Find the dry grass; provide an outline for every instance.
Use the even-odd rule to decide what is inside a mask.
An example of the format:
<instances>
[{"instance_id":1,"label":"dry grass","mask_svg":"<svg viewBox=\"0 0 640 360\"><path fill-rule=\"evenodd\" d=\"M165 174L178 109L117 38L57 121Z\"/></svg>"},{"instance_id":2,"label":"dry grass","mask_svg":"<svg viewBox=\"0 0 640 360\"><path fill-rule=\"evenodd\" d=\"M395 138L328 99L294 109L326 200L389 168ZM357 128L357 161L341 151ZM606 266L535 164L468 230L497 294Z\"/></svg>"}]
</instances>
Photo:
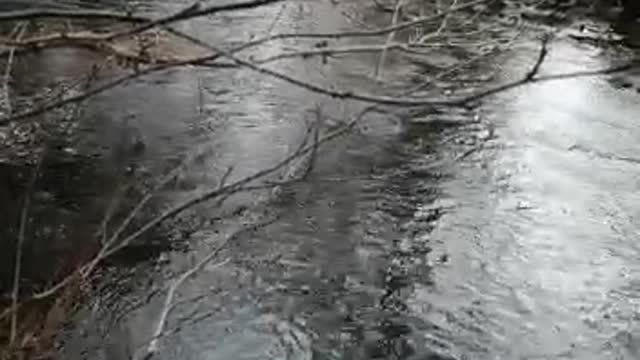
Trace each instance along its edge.
<instances>
[{"instance_id":1,"label":"dry grass","mask_svg":"<svg viewBox=\"0 0 640 360\"><path fill-rule=\"evenodd\" d=\"M70 318L82 302L84 297L82 281L79 276L54 297L42 300L34 300L21 304L17 313L19 320L16 339L12 345L10 341L10 318L9 313L10 303L2 304L2 309L0 317L0 359L7 360L48 359L53 357L56 349L56 337L62 324Z\"/></svg>"}]
</instances>

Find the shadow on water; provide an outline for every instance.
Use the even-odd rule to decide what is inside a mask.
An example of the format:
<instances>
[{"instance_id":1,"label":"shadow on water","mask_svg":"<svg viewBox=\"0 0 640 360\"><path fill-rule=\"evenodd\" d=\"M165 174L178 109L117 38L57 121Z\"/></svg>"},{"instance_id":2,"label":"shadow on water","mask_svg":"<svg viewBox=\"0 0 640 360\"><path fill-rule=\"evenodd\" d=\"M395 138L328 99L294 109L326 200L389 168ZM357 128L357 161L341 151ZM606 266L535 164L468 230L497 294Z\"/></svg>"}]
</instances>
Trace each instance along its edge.
<instances>
[{"instance_id":1,"label":"shadow on water","mask_svg":"<svg viewBox=\"0 0 640 360\"><path fill-rule=\"evenodd\" d=\"M76 159L70 162L54 158L46 158L44 162L43 170L35 183L30 210L29 221L26 227L23 276L34 285L40 285L51 280L51 274L57 274L57 278L66 274L74 265L86 260L96 249L95 235L96 227L100 222L101 214L93 213L88 209L98 209L93 203L106 192L105 183L99 183L96 179L106 180L95 166L93 158L82 161ZM1 288L5 291L10 288L15 254L15 242L18 237L18 230L22 206L27 191L26 187L33 175L33 166L13 165L3 165L0 169L2 184L2 207L8 210L2 218L3 242ZM86 180L88 175L95 175L90 182Z\"/></svg>"},{"instance_id":2,"label":"shadow on water","mask_svg":"<svg viewBox=\"0 0 640 360\"><path fill-rule=\"evenodd\" d=\"M0 164L0 198L5 212L0 220L2 245L0 287L3 293L8 292L12 282L15 256L15 250L25 198L29 195L30 201L23 250L21 290L27 294L69 274L72 270L92 257L99 250L103 235L101 231L106 213L117 204L110 215L109 226L123 220L128 212L152 185L151 181L138 178L134 181L121 173L112 171L99 156L69 155L67 145L55 146L49 144L33 188L29 190L28 185L33 178L36 165L24 164ZM167 246L154 241L133 245L132 250L120 258L116 257L115 262L125 261L137 251L149 252L138 259L145 259ZM155 205L151 203L148 212L153 214ZM130 226L136 226L139 220Z\"/></svg>"},{"instance_id":3,"label":"shadow on water","mask_svg":"<svg viewBox=\"0 0 640 360\"><path fill-rule=\"evenodd\" d=\"M99 248L102 237L101 230L104 217L115 204L108 227L110 233L157 180L150 172L163 173L179 163L182 153L179 148L162 147L169 153L162 153L163 162L152 167L147 154L158 154L156 144L142 137L135 109L123 110L124 101L118 101L124 95L116 93L112 96L100 96L81 107L75 107L38 117L46 125L35 125L31 122L6 126L0 130L5 141L0 145L0 188L3 211L1 237L3 250L0 271L0 293L6 294L11 286L21 213L26 195L31 197L31 202L25 236L25 251L23 255L22 288L26 294L64 276L77 265L92 257ZM78 82L100 58L89 52L65 49L41 52L20 58L13 66L14 85L12 89L14 111L19 111L41 101L50 101L60 89ZM127 257L146 259L159 251L162 246L153 242L147 246L133 247L122 260ZM151 105L164 95L157 91L157 97L147 97L145 102L138 100L137 110ZM42 163L33 189L27 188L40 157ZM151 201L147 211L147 218L157 211L157 204ZM150 253L143 256L134 256L139 251ZM138 218L131 226L138 224L143 218ZM157 136L162 136L164 131L160 128ZM82 119L78 124L74 118Z\"/></svg>"}]
</instances>

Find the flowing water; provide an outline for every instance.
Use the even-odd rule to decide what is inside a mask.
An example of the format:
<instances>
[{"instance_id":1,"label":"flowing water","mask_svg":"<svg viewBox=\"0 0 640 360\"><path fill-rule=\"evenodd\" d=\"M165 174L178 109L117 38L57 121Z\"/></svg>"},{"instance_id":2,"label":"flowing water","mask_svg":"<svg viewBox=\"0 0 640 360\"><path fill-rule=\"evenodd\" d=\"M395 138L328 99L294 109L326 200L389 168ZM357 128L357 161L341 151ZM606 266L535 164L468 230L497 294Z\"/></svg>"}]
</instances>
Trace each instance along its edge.
<instances>
[{"instance_id":1,"label":"flowing water","mask_svg":"<svg viewBox=\"0 0 640 360\"><path fill-rule=\"evenodd\" d=\"M420 122L416 115L409 124L387 114L370 117L359 135L348 136L319 151L315 167L306 180L286 187L278 198L258 204L263 195L253 193L231 199L229 206L246 206L244 220L221 223L212 220L221 212L214 206L200 206L144 240L173 237L190 248L160 252L139 244L141 255L131 251L134 260L153 256L151 260L109 264L104 271L131 269L126 291L103 290L87 308L82 309L62 341L61 359L129 359L147 348L164 301L162 290L173 276L190 267L242 221L266 213L280 214L276 223L236 238L210 265L182 286L155 359L640 359L640 249L640 144L640 76L579 78L525 86L488 99L478 109L438 115L435 120L467 119L458 127L442 127L438 121ZM187 173L153 202L152 207L162 208L212 187L230 166L233 180L274 164L303 141L306 122L318 107L331 118L343 119L362 106L330 100L245 70L224 72L185 69L155 76L97 97L88 105L81 141L63 154L96 153L92 160L44 169L47 187L39 197L80 199L58 206L57 217L38 212L51 223L48 235L58 226L74 227L72 238L91 235L114 189L133 178L151 179L170 168L186 153L197 154ZM211 41L240 42L265 32L334 31L354 26L340 14L341 6L302 0L294 5L275 6L231 16L217 16L182 25L182 29ZM377 84L368 77L375 65L375 57L362 56L344 61L284 61L275 68L326 86L345 85L371 91ZM554 73L599 68L615 62L608 51L561 37L554 42L542 72ZM41 87L45 77L78 69L71 62L90 62L85 53L57 50L24 66L31 71L30 81ZM526 72L536 55L535 42L496 59L497 83L516 79ZM13 202L9 189L29 174L25 169L7 171L4 194ZM387 81L398 81L410 72L408 63L391 63ZM145 4L150 12L163 13L180 5L161 1ZM275 55L287 45L263 47L256 56ZM142 151L134 145L141 139L146 144ZM364 12L355 1L345 4Z\"/></svg>"}]
</instances>

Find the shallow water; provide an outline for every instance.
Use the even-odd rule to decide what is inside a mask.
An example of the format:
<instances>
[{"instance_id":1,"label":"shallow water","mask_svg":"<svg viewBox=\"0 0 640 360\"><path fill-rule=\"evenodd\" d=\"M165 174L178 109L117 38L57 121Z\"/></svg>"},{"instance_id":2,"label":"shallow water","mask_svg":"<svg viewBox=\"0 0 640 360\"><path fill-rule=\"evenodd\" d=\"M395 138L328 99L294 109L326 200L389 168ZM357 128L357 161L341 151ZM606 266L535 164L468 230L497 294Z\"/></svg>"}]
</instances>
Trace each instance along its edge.
<instances>
[{"instance_id":1,"label":"shallow water","mask_svg":"<svg viewBox=\"0 0 640 360\"><path fill-rule=\"evenodd\" d=\"M615 89L604 77L541 84L520 89L484 106L496 125L497 148L458 169L456 180L446 183L446 194L456 202L456 211L443 217L433 235L451 255L450 261L433 271L435 287L416 293L412 300L416 306L430 306L428 317L433 316L443 329L442 336L457 355L474 354L471 358L539 359L632 359L638 357L638 289L635 278L639 269L635 260L638 254L638 171L636 138L640 129L636 121L640 111L637 92L632 89ZM595 49L570 42L558 42L544 71L553 72L576 71L608 65L608 59ZM505 65L504 77L515 76L509 68L517 68L517 59ZM470 321L474 328L464 328Z\"/></svg>"},{"instance_id":2,"label":"shallow water","mask_svg":"<svg viewBox=\"0 0 640 360\"><path fill-rule=\"evenodd\" d=\"M181 288L178 298L187 300L173 310L167 328L174 332L162 339L156 359L636 359L640 357L639 272L637 239L640 235L639 166L640 104L636 77L626 75L621 89L617 78L583 78L525 86L486 101L479 109L436 116L436 120L479 119L459 127L438 128L437 123L404 125L385 115L370 117L363 136L349 136L321 150L313 172L305 181L284 188L280 198L258 204L261 194L253 193L232 199L227 206L246 205L245 218L220 224L211 221L222 211L212 206L199 206L148 239L176 237L191 250L164 251L151 260L126 262L133 275L120 293L106 287L78 316L74 326L63 338L62 359L129 359L147 345L165 297L146 294L167 284L175 274L191 266L241 222L264 213L280 214L276 223L234 240L218 259ZM152 209L162 208L211 187L233 165L232 178L239 178L277 162L303 139L306 120L318 105L330 116L342 119L362 105L332 101L247 71L213 73L192 68L155 76L98 97L88 105L86 129L72 153L95 153L95 160L51 176L63 182L40 180L50 188L41 196L81 199L83 203L57 207L71 209L55 223L98 224L112 190L132 179L149 181L171 167L185 154L199 154L187 173L152 204ZM351 26L332 5L301 1L298 5L275 6L237 16L221 16L184 25L184 29L212 41L242 41L255 33L336 30ZM340 62L286 61L275 67L325 85L346 84L367 90L377 86L369 77L376 59L364 56ZM554 73L605 67L613 61L605 50L565 39L555 41L542 71ZM500 83L522 75L536 55L534 42L494 61ZM71 59L83 63L88 54L56 51L46 63L59 65L61 74ZM400 63L390 66L389 83L405 76L410 71ZM106 277L124 272L117 262L103 269ZM179 5L146 4L160 14ZM259 50L260 57L279 52L284 44ZM149 257L149 247L130 254L135 259ZM144 151L134 151L139 138L145 142ZM55 67L47 64L45 79Z\"/></svg>"}]
</instances>

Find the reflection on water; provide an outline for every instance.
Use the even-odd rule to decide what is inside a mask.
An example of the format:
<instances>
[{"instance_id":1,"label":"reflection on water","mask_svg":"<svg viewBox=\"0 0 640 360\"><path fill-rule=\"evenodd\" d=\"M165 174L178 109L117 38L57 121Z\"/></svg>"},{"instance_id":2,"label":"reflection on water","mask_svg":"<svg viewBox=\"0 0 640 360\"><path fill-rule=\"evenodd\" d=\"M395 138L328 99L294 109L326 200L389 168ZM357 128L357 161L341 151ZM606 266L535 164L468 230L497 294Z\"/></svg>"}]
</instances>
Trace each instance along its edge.
<instances>
[{"instance_id":1,"label":"reflection on water","mask_svg":"<svg viewBox=\"0 0 640 360\"><path fill-rule=\"evenodd\" d=\"M635 244L638 224L637 167L634 163L597 155L607 153L630 158L636 151L640 127L634 119L640 110L636 93L615 90L603 79L576 79L555 83L546 83L521 89L515 96L505 95L486 109L501 126L498 132L507 149L493 153L486 170L481 172L473 163L461 169L459 179L447 185L449 191L460 203L456 214L444 218L436 233L451 254L451 264L435 270L436 292L422 292L415 302L436 305L437 312L463 320L462 324L451 327L442 336L455 338L464 346L451 346L450 351L460 354L476 354L477 339L483 339L481 353L472 358L518 358L633 359L637 357L637 308L633 279L640 269L635 260L639 250ZM544 71L553 72L574 71L605 66L607 61L594 56L591 49L568 43L556 44ZM468 178L482 179L470 183L476 190L463 192L466 196L457 196L460 187L469 188ZM478 324L479 328L466 329L459 326L468 321ZM511 69L522 69L515 59ZM506 77L518 76L507 70ZM628 298L619 296L623 288ZM478 323L477 316L487 320Z\"/></svg>"}]
</instances>

